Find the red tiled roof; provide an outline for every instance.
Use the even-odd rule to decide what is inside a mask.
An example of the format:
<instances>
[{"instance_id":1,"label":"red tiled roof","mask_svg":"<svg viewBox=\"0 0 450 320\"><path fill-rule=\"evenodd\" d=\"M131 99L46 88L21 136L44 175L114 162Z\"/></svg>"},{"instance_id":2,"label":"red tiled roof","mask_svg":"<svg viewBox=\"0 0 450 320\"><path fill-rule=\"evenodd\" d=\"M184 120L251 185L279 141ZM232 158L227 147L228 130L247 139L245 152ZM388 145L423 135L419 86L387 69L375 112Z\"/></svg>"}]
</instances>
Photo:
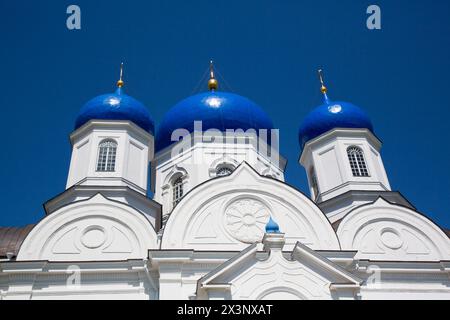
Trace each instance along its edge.
<instances>
[{"instance_id":1,"label":"red tiled roof","mask_svg":"<svg viewBox=\"0 0 450 320\"><path fill-rule=\"evenodd\" d=\"M15 256L17 256L20 247L25 238L34 226L35 225L31 224L23 227L0 227L0 257L6 257L7 253L11 253Z\"/></svg>"},{"instance_id":2,"label":"red tiled roof","mask_svg":"<svg viewBox=\"0 0 450 320\"><path fill-rule=\"evenodd\" d=\"M450 239L450 229L447 229L443 228L443 230Z\"/></svg>"}]
</instances>

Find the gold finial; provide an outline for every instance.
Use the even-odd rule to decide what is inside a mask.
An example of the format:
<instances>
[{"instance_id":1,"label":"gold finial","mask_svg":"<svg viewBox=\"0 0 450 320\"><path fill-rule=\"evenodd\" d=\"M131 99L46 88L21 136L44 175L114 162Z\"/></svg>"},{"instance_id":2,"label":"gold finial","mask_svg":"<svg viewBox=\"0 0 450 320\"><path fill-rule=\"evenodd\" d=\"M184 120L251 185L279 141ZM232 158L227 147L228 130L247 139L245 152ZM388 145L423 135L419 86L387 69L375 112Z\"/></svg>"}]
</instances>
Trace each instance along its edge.
<instances>
[{"instance_id":1,"label":"gold finial","mask_svg":"<svg viewBox=\"0 0 450 320\"><path fill-rule=\"evenodd\" d=\"M117 87L121 88L124 84L123 77L123 63L122 61L120 68L120 77L118 81L117 82Z\"/></svg>"},{"instance_id":2,"label":"gold finial","mask_svg":"<svg viewBox=\"0 0 450 320\"><path fill-rule=\"evenodd\" d=\"M211 59L210 64L210 78L208 81L208 87L210 91L217 90L218 88L218 82L216 78L215 80L214 71L213 62Z\"/></svg>"},{"instance_id":3,"label":"gold finial","mask_svg":"<svg viewBox=\"0 0 450 320\"><path fill-rule=\"evenodd\" d=\"M321 92L324 94L328 93L327 92L327 88L324 84L322 69L319 69L318 72L319 78L321 85Z\"/></svg>"}]
</instances>

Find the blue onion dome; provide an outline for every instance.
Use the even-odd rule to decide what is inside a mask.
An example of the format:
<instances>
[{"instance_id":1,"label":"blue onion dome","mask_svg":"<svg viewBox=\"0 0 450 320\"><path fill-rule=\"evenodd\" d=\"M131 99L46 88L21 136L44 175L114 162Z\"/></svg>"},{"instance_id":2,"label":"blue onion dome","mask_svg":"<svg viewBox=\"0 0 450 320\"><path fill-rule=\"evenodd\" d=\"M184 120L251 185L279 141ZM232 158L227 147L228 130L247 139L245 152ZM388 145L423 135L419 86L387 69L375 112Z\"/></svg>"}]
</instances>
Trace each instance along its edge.
<instances>
[{"instance_id":1,"label":"blue onion dome","mask_svg":"<svg viewBox=\"0 0 450 320\"><path fill-rule=\"evenodd\" d=\"M217 91L218 84L212 72L208 83L209 91L200 93L189 97L179 102L166 113L159 126L156 136L156 151L159 151L175 142L171 141L172 133L177 129L185 129L190 133L194 132L194 121L202 121L202 131L210 129L216 129L224 132L228 129L236 130L241 129L245 131L249 129L255 129L257 134L260 129L273 129L273 123L267 114L256 104L250 100L242 96L229 92ZM266 134L270 137L270 131Z\"/></svg>"},{"instance_id":2,"label":"blue onion dome","mask_svg":"<svg viewBox=\"0 0 450 320\"><path fill-rule=\"evenodd\" d=\"M216 91L210 91L191 96L179 102L167 112L160 124L156 137L156 150L159 151L173 143L171 140L172 132L181 128L185 129L191 133L194 132L194 121L202 121L202 131L210 129L217 129L225 133L227 129L241 129L245 131L249 129L255 129L258 134L258 129L273 129L273 123L266 113L257 105L249 99L233 93Z\"/></svg>"},{"instance_id":3,"label":"blue onion dome","mask_svg":"<svg viewBox=\"0 0 450 320\"><path fill-rule=\"evenodd\" d=\"M373 126L369 117L365 111L351 103L342 101L332 101L328 98L326 88L321 77L322 86L321 90L324 96L324 103L312 110L305 118L299 129L299 142L302 149L307 142L330 130L337 128L364 128L373 132Z\"/></svg>"},{"instance_id":4,"label":"blue onion dome","mask_svg":"<svg viewBox=\"0 0 450 320\"><path fill-rule=\"evenodd\" d=\"M268 222L265 227L266 233L278 233L280 232L278 224L273 220L271 216Z\"/></svg>"},{"instance_id":5,"label":"blue onion dome","mask_svg":"<svg viewBox=\"0 0 450 320\"><path fill-rule=\"evenodd\" d=\"M118 89L113 93L105 94L95 97L86 103L82 108L79 113L75 123L75 129L77 129L86 123L91 120L128 120L132 122L149 133L154 134L154 122L147 108L140 102L134 98L124 93L122 77L117 83Z\"/></svg>"}]
</instances>

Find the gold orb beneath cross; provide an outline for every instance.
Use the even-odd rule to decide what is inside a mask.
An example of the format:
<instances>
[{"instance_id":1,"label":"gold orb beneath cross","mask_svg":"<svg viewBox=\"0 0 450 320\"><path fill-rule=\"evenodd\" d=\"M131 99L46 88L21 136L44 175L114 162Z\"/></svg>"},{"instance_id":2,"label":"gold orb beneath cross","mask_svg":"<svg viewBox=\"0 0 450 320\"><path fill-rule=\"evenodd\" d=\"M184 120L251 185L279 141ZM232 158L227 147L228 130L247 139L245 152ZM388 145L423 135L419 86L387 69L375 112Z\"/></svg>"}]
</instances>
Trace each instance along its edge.
<instances>
[{"instance_id":1,"label":"gold orb beneath cross","mask_svg":"<svg viewBox=\"0 0 450 320\"><path fill-rule=\"evenodd\" d=\"M216 79L212 78L210 80L209 78L208 84L208 88L211 90L217 90L218 86L218 81Z\"/></svg>"}]
</instances>

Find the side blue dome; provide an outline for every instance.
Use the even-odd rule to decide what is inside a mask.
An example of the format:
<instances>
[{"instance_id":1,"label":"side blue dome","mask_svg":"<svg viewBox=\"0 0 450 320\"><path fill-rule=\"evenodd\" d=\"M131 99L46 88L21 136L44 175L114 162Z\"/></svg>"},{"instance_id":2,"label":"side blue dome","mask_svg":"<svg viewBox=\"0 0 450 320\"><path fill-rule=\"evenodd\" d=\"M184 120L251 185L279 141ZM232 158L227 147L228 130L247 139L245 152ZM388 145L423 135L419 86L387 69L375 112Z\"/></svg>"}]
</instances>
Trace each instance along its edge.
<instances>
[{"instance_id":1,"label":"side blue dome","mask_svg":"<svg viewBox=\"0 0 450 320\"><path fill-rule=\"evenodd\" d=\"M106 94L98 96L92 99L85 104L80 111L75 123L75 129L77 129L89 121L94 119L99 120L127 120L131 121L149 133L154 134L154 122L147 108L140 102L132 97L125 94L121 88L118 88L115 93Z\"/></svg>"},{"instance_id":2,"label":"side blue dome","mask_svg":"<svg viewBox=\"0 0 450 320\"><path fill-rule=\"evenodd\" d=\"M299 129L299 141L302 150L307 142L332 129L337 128L365 128L373 132L373 126L369 117L362 109L350 103L341 101L331 101L326 97L324 103L316 108L307 115Z\"/></svg>"},{"instance_id":3,"label":"side blue dome","mask_svg":"<svg viewBox=\"0 0 450 320\"><path fill-rule=\"evenodd\" d=\"M167 112L160 124L156 137L156 151L159 151L173 143L171 137L174 130L182 128L194 133L194 121L202 121L202 130L217 129L224 132L228 129L241 129L245 131L249 129L255 129L257 133L261 129L273 130L273 123L266 113L257 105L249 99L236 94L218 91L210 91L191 96L179 102ZM270 136L270 131L267 135Z\"/></svg>"}]
</instances>

